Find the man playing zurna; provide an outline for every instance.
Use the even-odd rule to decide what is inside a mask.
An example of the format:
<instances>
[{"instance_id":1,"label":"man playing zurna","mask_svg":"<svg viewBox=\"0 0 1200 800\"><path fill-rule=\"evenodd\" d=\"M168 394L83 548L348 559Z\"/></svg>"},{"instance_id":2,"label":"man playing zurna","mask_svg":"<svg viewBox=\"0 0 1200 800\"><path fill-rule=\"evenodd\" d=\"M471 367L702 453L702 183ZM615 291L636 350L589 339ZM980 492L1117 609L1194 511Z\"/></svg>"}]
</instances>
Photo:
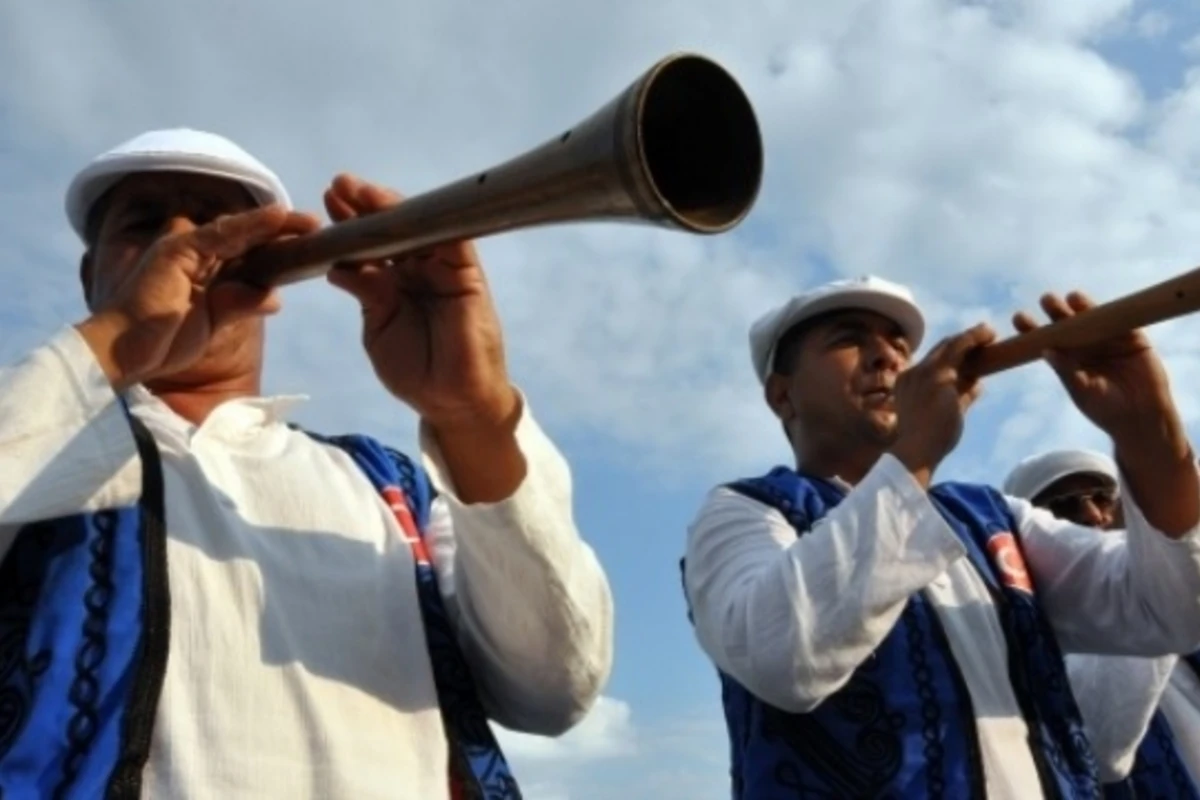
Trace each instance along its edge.
<instances>
[{"instance_id":1,"label":"man playing zurna","mask_svg":"<svg viewBox=\"0 0 1200 800\"><path fill-rule=\"evenodd\" d=\"M877 278L833 282L793 298L755 323L750 334L752 362L768 405L783 424L795 463L713 489L688 532L682 576L698 641L719 672L732 753L733 797L749 800L804 797L1095 798L1101 787L1096 761L1065 673L1062 651L1157 656L1200 648L1200 477L1160 360L1141 333L1123 335L1098 346L1054 354L1052 364L1075 405L1109 436L1122 466L1127 534L1111 541L988 486L932 482L938 467L955 446L981 384L960 370L968 353L993 341L995 333L983 324L947 338L913 364L926 324L908 289ZM1086 297L1045 295L1041 306L1051 319L1066 318L1090 305ZM1028 314L1013 320L1021 332L1037 326Z\"/></svg>"},{"instance_id":2,"label":"man playing zurna","mask_svg":"<svg viewBox=\"0 0 1200 800\"><path fill-rule=\"evenodd\" d=\"M318 219L295 211L278 176L230 140L196 130L145 133L101 155L79 173L67 193L68 218L85 245L79 271L88 312L0 374L0 791L4 797L127 798L520 798L489 723L554 736L574 726L591 707L612 667L612 601L605 573L573 523L571 471L507 375L500 326L480 263L468 242L407 257L338 268L330 280L362 306L364 353L385 390L420 415L420 461L364 435L321 436L288 423L298 398L262 395L266 317L280 308L277 294L218 278L224 266L260 244L316 230ZM325 192L326 211L335 222L379 211L401 200L381 187L343 174Z\"/></svg>"}]
</instances>

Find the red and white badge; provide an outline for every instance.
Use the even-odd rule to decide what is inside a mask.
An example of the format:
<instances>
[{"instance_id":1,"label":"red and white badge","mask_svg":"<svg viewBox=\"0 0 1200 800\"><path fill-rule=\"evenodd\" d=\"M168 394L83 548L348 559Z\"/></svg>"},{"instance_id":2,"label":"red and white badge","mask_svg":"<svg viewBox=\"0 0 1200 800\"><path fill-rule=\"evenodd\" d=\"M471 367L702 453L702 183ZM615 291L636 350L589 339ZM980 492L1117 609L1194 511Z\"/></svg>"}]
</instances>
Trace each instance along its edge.
<instances>
[{"instance_id":1,"label":"red and white badge","mask_svg":"<svg viewBox=\"0 0 1200 800\"><path fill-rule=\"evenodd\" d=\"M387 503L412 550L415 559L420 563L431 563L430 557L424 542L419 533L414 517L404 494L398 487L388 486L382 489L381 494Z\"/></svg>"},{"instance_id":2,"label":"red and white badge","mask_svg":"<svg viewBox=\"0 0 1200 800\"><path fill-rule=\"evenodd\" d=\"M1017 542L1013 534L1009 532L1001 532L992 536L987 543L987 550L998 570L1001 582L1006 587L1033 594L1032 580Z\"/></svg>"}]
</instances>

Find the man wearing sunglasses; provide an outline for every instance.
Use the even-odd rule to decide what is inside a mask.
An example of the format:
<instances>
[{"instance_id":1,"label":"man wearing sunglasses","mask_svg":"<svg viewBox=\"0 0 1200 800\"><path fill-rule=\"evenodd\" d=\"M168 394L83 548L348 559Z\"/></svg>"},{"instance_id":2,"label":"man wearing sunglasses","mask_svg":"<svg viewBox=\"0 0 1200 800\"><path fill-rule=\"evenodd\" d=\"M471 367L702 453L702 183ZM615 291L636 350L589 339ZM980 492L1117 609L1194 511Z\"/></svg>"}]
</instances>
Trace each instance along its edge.
<instances>
[{"instance_id":1,"label":"man wearing sunglasses","mask_svg":"<svg viewBox=\"0 0 1200 800\"><path fill-rule=\"evenodd\" d=\"M1059 518L1102 530L1121 529L1124 524L1118 494L1115 467L1109 457L1090 451L1076 450L1051 452L1029 458L1019 464L1007 478L1004 487L1006 493L1028 499L1033 505L1047 509Z\"/></svg>"},{"instance_id":2,"label":"man wearing sunglasses","mask_svg":"<svg viewBox=\"0 0 1200 800\"><path fill-rule=\"evenodd\" d=\"M1200 651L1184 657L1145 658L1083 654L1067 654L1068 673L1086 726L1097 752L1111 755L1100 767L1108 797L1149 797L1200 798ZM1124 529L1117 468L1110 457L1088 450L1055 450L1025 459L1005 478L1004 493L1023 498L1065 520L1106 532Z\"/></svg>"}]
</instances>

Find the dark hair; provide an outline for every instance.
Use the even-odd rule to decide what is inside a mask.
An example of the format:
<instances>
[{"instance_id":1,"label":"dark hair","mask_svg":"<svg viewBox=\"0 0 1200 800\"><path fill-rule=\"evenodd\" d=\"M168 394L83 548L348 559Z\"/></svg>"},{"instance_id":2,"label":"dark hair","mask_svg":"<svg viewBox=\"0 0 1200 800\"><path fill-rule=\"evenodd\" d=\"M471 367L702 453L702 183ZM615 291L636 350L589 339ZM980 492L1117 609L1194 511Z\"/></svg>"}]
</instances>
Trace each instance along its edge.
<instances>
[{"instance_id":1,"label":"dark hair","mask_svg":"<svg viewBox=\"0 0 1200 800\"><path fill-rule=\"evenodd\" d=\"M83 236L85 244L89 249L95 246L99 236L102 224L111 204L113 188L109 188L102 193L92 204L88 211L85 221Z\"/></svg>"},{"instance_id":2,"label":"dark hair","mask_svg":"<svg viewBox=\"0 0 1200 800\"><path fill-rule=\"evenodd\" d=\"M799 322L788 329L780 336L777 342L771 367L772 371L781 375L790 375L795 368L797 359L805 337L814 328L829 318L843 312L841 310L834 310L825 312Z\"/></svg>"}]
</instances>

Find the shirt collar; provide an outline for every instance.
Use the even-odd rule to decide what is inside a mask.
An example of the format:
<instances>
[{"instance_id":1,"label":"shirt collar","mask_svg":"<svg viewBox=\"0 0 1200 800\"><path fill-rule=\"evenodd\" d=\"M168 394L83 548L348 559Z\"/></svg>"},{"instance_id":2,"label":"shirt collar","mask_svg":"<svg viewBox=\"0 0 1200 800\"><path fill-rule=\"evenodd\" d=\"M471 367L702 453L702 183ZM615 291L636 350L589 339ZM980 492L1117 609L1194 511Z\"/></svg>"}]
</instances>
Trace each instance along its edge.
<instances>
[{"instance_id":1,"label":"shirt collar","mask_svg":"<svg viewBox=\"0 0 1200 800\"><path fill-rule=\"evenodd\" d=\"M289 394L287 395L253 396L233 399L220 404L214 412L227 410L243 409L252 413L247 417L257 417L257 422L263 426L286 423L290 412L297 406L311 398L304 394ZM174 414L165 403L140 384L127 389L124 396L131 409L136 408Z\"/></svg>"}]
</instances>

